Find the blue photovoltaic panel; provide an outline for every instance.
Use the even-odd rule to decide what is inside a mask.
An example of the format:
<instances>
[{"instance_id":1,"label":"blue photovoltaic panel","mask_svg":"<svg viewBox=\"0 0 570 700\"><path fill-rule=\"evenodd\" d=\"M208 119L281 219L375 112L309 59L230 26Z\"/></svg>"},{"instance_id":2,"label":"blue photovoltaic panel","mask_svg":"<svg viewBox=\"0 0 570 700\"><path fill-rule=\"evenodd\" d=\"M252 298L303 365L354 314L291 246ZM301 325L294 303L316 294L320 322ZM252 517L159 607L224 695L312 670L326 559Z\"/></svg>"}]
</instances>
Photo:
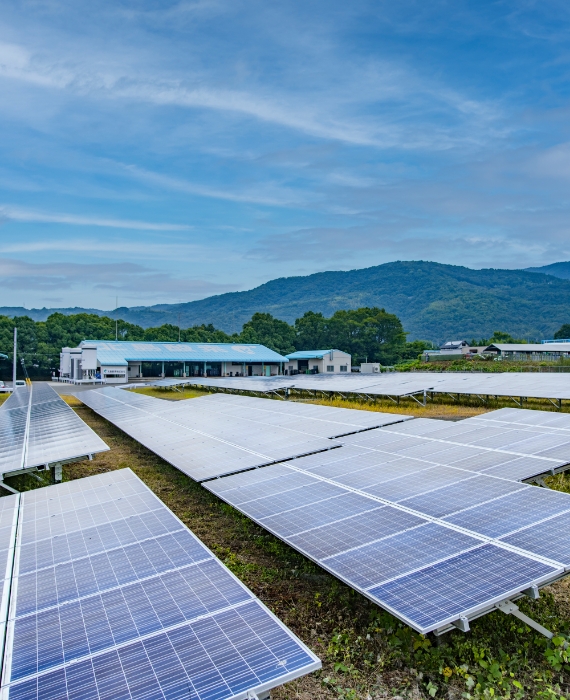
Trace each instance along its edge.
<instances>
[{"instance_id":1,"label":"blue photovoltaic panel","mask_svg":"<svg viewBox=\"0 0 570 700\"><path fill-rule=\"evenodd\" d=\"M458 619L465 611L492 605L518 593L531 581L538 584L557 573L553 567L492 545L485 545L413 573L399 578L369 590L369 594L381 605L411 623L422 632Z\"/></svg>"},{"instance_id":2,"label":"blue photovoltaic panel","mask_svg":"<svg viewBox=\"0 0 570 700\"><path fill-rule=\"evenodd\" d=\"M520 491L474 507L444 518L447 522L472 531L488 537L500 537L533 523L537 523L554 515L570 510L570 495L536 487L527 486Z\"/></svg>"},{"instance_id":3,"label":"blue photovoltaic panel","mask_svg":"<svg viewBox=\"0 0 570 700\"><path fill-rule=\"evenodd\" d=\"M109 387L104 389L80 392L79 397L84 403L149 449L195 480L200 481L315 452L328 450L339 444L328 439L278 425L264 425L247 418L247 409L243 419L215 412L215 402L209 411L197 398L186 402L169 402L149 397L142 397L120 389Z\"/></svg>"},{"instance_id":4,"label":"blue photovoltaic panel","mask_svg":"<svg viewBox=\"0 0 570 700\"><path fill-rule=\"evenodd\" d=\"M570 511L561 515L553 517L538 524L529 526L508 536L501 538L506 543L533 553L537 555L554 559L563 563L566 567L570 567L570 538L568 534L570 530Z\"/></svg>"},{"instance_id":5,"label":"blue photovoltaic panel","mask_svg":"<svg viewBox=\"0 0 570 700\"><path fill-rule=\"evenodd\" d=\"M398 458L388 463L370 461L370 452L343 447L322 455L315 455L204 483L206 487L348 584L384 607L421 633L443 628L459 618L490 610L496 602L521 593L525 589L555 580L564 570L566 551L560 536L551 548L547 542L538 550L531 528L502 542L495 538L562 512L570 512L570 496L458 468L435 466L417 459ZM314 478L314 484L296 482L291 473ZM420 471L410 471L410 464L423 465ZM263 497L268 488L272 496Z\"/></svg>"},{"instance_id":6,"label":"blue photovoltaic panel","mask_svg":"<svg viewBox=\"0 0 570 700\"><path fill-rule=\"evenodd\" d=\"M76 696L90 700L114 697L143 698L191 698L198 700L244 697L247 691L263 691L320 667L320 662L253 596L171 512L158 500L130 470L121 470L23 494L20 511L21 527L16 553L3 682L9 689L9 699L42 700Z\"/></svg>"},{"instance_id":7,"label":"blue photovoltaic panel","mask_svg":"<svg viewBox=\"0 0 570 700\"><path fill-rule=\"evenodd\" d=\"M99 437L48 384L34 383L31 389L30 419L25 464L26 468L56 463L105 451L110 448Z\"/></svg>"},{"instance_id":8,"label":"blue photovoltaic panel","mask_svg":"<svg viewBox=\"0 0 570 700\"><path fill-rule=\"evenodd\" d=\"M505 479L492 479L481 476L474 476L473 478L448 486L430 491L414 497L403 500L399 503L405 506L422 513L439 518L444 516L505 495L525 488L522 484L511 482Z\"/></svg>"},{"instance_id":9,"label":"blue photovoltaic panel","mask_svg":"<svg viewBox=\"0 0 570 700\"><path fill-rule=\"evenodd\" d=\"M291 544L315 560L322 560L328 557L404 531L426 523L424 519L388 506L379 506L375 509L302 532L287 539Z\"/></svg>"},{"instance_id":10,"label":"blue photovoltaic panel","mask_svg":"<svg viewBox=\"0 0 570 700\"><path fill-rule=\"evenodd\" d=\"M35 467L46 467L51 464L63 462L108 450L108 446L88 427L48 384L38 383L17 388L0 408L0 475Z\"/></svg>"},{"instance_id":11,"label":"blue photovoltaic panel","mask_svg":"<svg viewBox=\"0 0 570 700\"><path fill-rule=\"evenodd\" d=\"M327 568L346 581L350 582L363 589L404 574L480 545L480 540L434 523L428 523L421 526L337 555L325 560Z\"/></svg>"}]
</instances>

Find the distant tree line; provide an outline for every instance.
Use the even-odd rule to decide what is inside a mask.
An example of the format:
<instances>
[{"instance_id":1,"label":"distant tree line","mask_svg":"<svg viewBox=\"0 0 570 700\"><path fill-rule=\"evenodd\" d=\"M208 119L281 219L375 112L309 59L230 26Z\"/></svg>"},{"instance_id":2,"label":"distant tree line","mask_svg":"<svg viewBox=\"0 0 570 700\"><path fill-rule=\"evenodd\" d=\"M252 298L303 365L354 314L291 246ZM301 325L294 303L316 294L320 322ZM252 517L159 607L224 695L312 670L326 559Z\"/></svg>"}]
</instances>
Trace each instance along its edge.
<instances>
[{"instance_id":1,"label":"distant tree line","mask_svg":"<svg viewBox=\"0 0 570 700\"><path fill-rule=\"evenodd\" d=\"M169 324L145 329L138 325L97 315L84 313L73 315L54 313L45 321L36 322L27 316L15 317L0 316L0 352L9 355L9 360L0 360L0 376L4 379L10 378L14 326L18 327L18 352L24 360L31 379L50 376L59 366L59 356L62 346L74 347L84 340L166 341L236 343L257 343L262 344L283 355L299 350L339 349L352 354L354 365L366 361L391 365L407 360L416 359L424 349L432 347L430 342L418 341L408 342L401 321L396 315L387 313L383 308L365 308L338 311L329 318L320 313L307 312L292 325L267 313L256 313L243 326L241 333L229 335L210 324L182 328Z\"/></svg>"}]
</instances>

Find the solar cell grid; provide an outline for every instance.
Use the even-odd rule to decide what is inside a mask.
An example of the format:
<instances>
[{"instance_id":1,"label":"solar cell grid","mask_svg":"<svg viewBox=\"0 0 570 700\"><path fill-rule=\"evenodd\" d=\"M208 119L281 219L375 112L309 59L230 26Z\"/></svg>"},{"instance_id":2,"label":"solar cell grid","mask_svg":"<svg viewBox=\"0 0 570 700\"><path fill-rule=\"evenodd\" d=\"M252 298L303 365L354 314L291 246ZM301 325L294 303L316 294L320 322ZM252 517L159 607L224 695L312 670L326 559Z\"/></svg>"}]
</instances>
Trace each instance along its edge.
<instances>
[{"instance_id":1,"label":"solar cell grid","mask_svg":"<svg viewBox=\"0 0 570 700\"><path fill-rule=\"evenodd\" d=\"M332 573L389 609L417 630L424 632L444 626L461 615L491 608L490 597L507 598L534 584L556 579L564 565L555 557L561 547L541 550L539 561L532 559L538 555L505 541L511 549L505 552L496 538L560 513L570 513L570 496L451 467L429 465L423 471L407 476L398 475L397 462L361 468L359 454L352 454L348 459L331 461L332 472L327 474L327 464L301 466L303 459L287 462L289 470L300 470L318 480L324 478L342 488L345 484L352 490L346 494L266 516L247 508L256 502L238 504L232 502L232 490L216 489L223 498ZM426 604L420 597L420 580L438 588L438 599ZM484 566L489 565L491 571L509 562L514 566L492 583L481 579L487 575ZM461 577L470 578L458 609L454 587ZM391 580L411 590L410 601L398 596L398 585L391 586ZM364 485L368 479L383 478L389 469L392 479L369 487ZM313 487L303 486L295 491L287 491L288 499L293 504L295 494ZM275 499L267 499L276 509L290 504ZM420 460L402 459L406 469L411 463L422 464ZM451 572L449 589L443 572ZM258 470L269 475L275 466ZM235 491L241 475L235 475L233 485Z\"/></svg>"},{"instance_id":2,"label":"solar cell grid","mask_svg":"<svg viewBox=\"0 0 570 700\"><path fill-rule=\"evenodd\" d=\"M278 514L258 519L264 527L280 536L286 537L354 515L372 510L379 505L375 502L357 494L345 493L345 494L285 511ZM239 510L247 513L247 505Z\"/></svg>"},{"instance_id":3,"label":"solar cell grid","mask_svg":"<svg viewBox=\"0 0 570 700\"><path fill-rule=\"evenodd\" d=\"M167 461L198 481L285 459L328 449L335 445L329 440L278 426L264 425L262 430L257 422L231 416L216 415L213 411L207 411L181 406L172 406L158 413L153 413L155 404L164 405L163 400L147 398L152 402L142 410L123 402L123 395L132 396L127 392L118 389L108 388L101 391L82 392L80 398L88 405ZM126 421L123 414L118 418L108 409L111 404L121 405L132 417ZM197 407L196 400L192 400L191 405Z\"/></svg>"},{"instance_id":4,"label":"solar cell grid","mask_svg":"<svg viewBox=\"0 0 570 700\"><path fill-rule=\"evenodd\" d=\"M409 572L448 558L455 554L480 546L480 540L446 528L434 523L428 523L412 529L342 553L323 560L328 568L341 578L365 589Z\"/></svg>"},{"instance_id":5,"label":"solar cell grid","mask_svg":"<svg viewBox=\"0 0 570 700\"><path fill-rule=\"evenodd\" d=\"M373 510L353 516L291 536L287 539L292 545L314 559L321 560L333 555L417 526L426 522L423 518L387 506L380 506Z\"/></svg>"},{"instance_id":6,"label":"solar cell grid","mask_svg":"<svg viewBox=\"0 0 570 700\"><path fill-rule=\"evenodd\" d=\"M570 513L567 512L544 521L537 525L533 524L501 539L506 543L544 557L554 559L563 563L566 567L570 566L570 540L568 536L570 525Z\"/></svg>"},{"instance_id":7,"label":"solar cell grid","mask_svg":"<svg viewBox=\"0 0 570 700\"><path fill-rule=\"evenodd\" d=\"M101 489L121 484L123 492L132 484L131 494L119 497L123 503L140 498L140 485L155 503L141 515L124 517L93 527L85 517L75 517L80 529L68 535L35 542L21 530L8 631L9 652L4 671L4 683L9 685L10 697L40 699L65 697L100 698L114 696L118 688L133 700L154 697L189 697L199 700L217 700L250 690L261 692L319 667L319 660L290 633L127 469L62 486L23 495L22 511L24 521L28 505L32 506L26 522L39 523L44 519L35 517L41 501L65 502L65 519L90 509L71 510L83 486L86 493L101 494ZM109 506L110 501L90 507Z\"/></svg>"},{"instance_id":8,"label":"solar cell grid","mask_svg":"<svg viewBox=\"0 0 570 700\"><path fill-rule=\"evenodd\" d=\"M488 503L479 505L444 518L448 522L489 537L501 537L532 523L540 521L554 515L570 510L570 499L563 493L541 489L537 487L526 486L521 490Z\"/></svg>"},{"instance_id":9,"label":"solar cell grid","mask_svg":"<svg viewBox=\"0 0 570 700\"><path fill-rule=\"evenodd\" d=\"M531 581L538 583L557 573L554 568L515 553L490 545L484 545L413 573L370 589L369 594L388 610L397 611L398 616L404 618L420 631L428 631L435 626L442 626L455 620L465 611L485 607L490 608L495 603L515 595Z\"/></svg>"},{"instance_id":10,"label":"solar cell grid","mask_svg":"<svg viewBox=\"0 0 570 700\"><path fill-rule=\"evenodd\" d=\"M26 468L64 461L108 450L108 446L95 434L59 396L48 384L34 384L31 389L31 402L29 416L29 430L25 464Z\"/></svg>"},{"instance_id":11,"label":"solar cell grid","mask_svg":"<svg viewBox=\"0 0 570 700\"><path fill-rule=\"evenodd\" d=\"M415 473L412 478L404 476L370 486L362 489L367 493L389 501L398 502L416 495L433 491L438 488L460 482L468 484L476 475L456 469L440 466L436 466Z\"/></svg>"},{"instance_id":12,"label":"solar cell grid","mask_svg":"<svg viewBox=\"0 0 570 700\"><path fill-rule=\"evenodd\" d=\"M439 518L464 509L517 491L525 487L521 484L497 478L490 478L483 476L474 476L473 478L448 486L434 490L403 500L401 504L421 513Z\"/></svg>"}]
</instances>

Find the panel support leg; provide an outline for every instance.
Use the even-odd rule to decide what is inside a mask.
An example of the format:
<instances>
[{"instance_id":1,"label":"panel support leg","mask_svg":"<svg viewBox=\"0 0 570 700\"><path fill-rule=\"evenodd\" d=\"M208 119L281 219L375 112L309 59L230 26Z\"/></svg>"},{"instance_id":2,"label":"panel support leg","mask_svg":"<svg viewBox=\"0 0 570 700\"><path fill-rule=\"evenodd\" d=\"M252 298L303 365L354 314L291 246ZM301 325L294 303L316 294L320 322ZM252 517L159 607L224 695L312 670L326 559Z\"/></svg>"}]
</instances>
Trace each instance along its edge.
<instances>
[{"instance_id":1,"label":"panel support leg","mask_svg":"<svg viewBox=\"0 0 570 700\"><path fill-rule=\"evenodd\" d=\"M511 601L507 600L495 606L504 613L513 615L535 630L549 639L554 638L554 633L547 629L519 610L518 606ZM534 588L528 590L534 593Z\"/></svg>"},{"instance_id":2,"label":"panel support leg","mask_svg":"<svg viewBox=\"0 0 570 700\"><path fill-rule=\"evenodd\" d=\"M3 480L3 478L0 478L0 486L5 489L11 493L15 494L19 493L17 490L10 486L6 484Z\"/></svg>"},{"instance_id":3,"label":"panel support leg","mask_svg":"<svg viewBox=\"0 0 570 700\"><path fill-rule=\"evenodd\" d=\"M62 481L62 465L58 463L52 466L53 482L56 483L61 483Z\"/></svg>"}]
</instances>

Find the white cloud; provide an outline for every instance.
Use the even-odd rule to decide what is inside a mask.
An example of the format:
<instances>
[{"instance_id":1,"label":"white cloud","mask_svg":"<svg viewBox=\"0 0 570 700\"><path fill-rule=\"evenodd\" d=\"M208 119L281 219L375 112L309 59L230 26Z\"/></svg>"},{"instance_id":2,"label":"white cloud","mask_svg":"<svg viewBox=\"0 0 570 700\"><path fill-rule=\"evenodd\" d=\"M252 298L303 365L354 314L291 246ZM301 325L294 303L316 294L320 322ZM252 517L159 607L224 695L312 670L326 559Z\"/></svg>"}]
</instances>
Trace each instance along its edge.
<instances>
[{"instance_id":1,"label":"white cloud","mask_svg":"<svg viewBox=\"0 0 570 700\"><path fill-rule=\"evenodd\" d=\"M0 220L33 223L55 223L79 226L93 226L97 227L154 231L184 231L193 228L187 225L149 222L133 220L111 219L94 216L86 216L64 213L53 213L6 205L0 205Z\"/></svg>"}]
</instances>

